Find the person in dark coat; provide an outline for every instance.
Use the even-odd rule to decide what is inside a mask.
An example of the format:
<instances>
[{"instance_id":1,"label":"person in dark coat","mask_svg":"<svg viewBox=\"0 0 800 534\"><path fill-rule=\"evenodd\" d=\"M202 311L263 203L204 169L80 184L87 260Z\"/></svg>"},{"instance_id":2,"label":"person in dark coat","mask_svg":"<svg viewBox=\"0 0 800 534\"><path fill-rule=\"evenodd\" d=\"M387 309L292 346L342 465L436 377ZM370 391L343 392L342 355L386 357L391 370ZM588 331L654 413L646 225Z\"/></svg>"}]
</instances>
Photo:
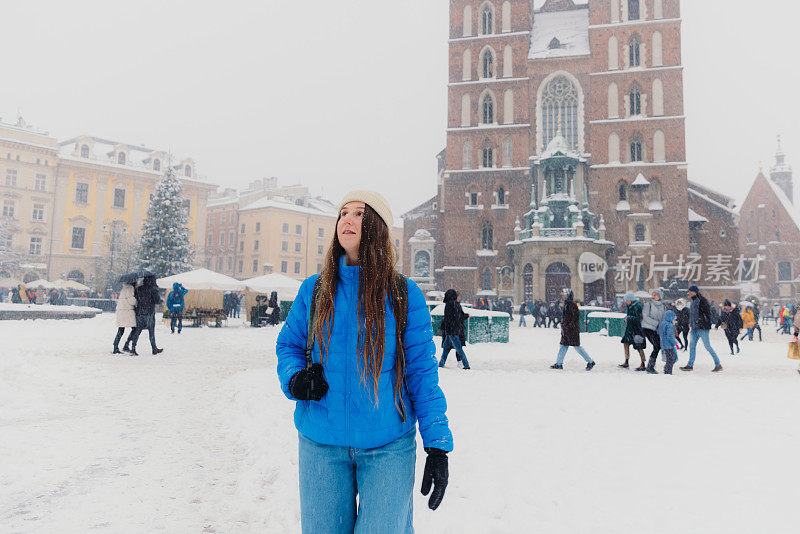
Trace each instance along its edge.
<instances>
[{"instance_id":1,"label":"person in dark coat","mask_svg":"<svg viewBox=\"0 0 800 534\"><path fill-rule=\"evenodd\" d=\"M550 367L553 369L563 369L563 362L566 354L569 347L574 347L578 354L582 356L586 362L586 370L589 371L595 366L595 363L584 349L580 345L580 315L578 306L574 301L574 296L572 291L568 288L564 288L562 292L564 300L564 313L561 328L562 332L559 351L557 357L557 362Z\"/></svg>"},{"instance_id":2,"label":"person in dark coat","mask_svg":"<svg viewBox=\"0 0 800 534\"><path fill-rule=\"evenodd\" d=\"M734 353L734 346L736 346L736 353L740 352L738 335L743 325L739 305L733 306L730 301L726 299L723 305L722 312L717 327L722 326L729 344L732 356Z\"/></svg>"},{"instance_id":3,"label":"person in dark coat","mask_svg":"<svg viewBox=\"0 0 800 534\"><path fill-rule=\"evenodd\" d=\"M445 367L446 360L450 350L454 349L456 353L461 359L465 370L470 369L469 363L462 347L460 336L463 321L468 315L464 313L458 301L458 293L453 289L448 289L444 297L445 309L441 327L443 334L443 352L439 364L440 369Z\"/></svg>"},{"instance_id":4,"label":"person in dark coat","mask_svg":"<svg viewBox=\"0 0 800 534\"><path fill-rule=\"evenodd\" d=\"M708 301L700 292L698 286L694 285L688 289L691 300L690 313L690 323L691 329L689 347L690 356L688 364L680 369L684 371L693 371L693 366L696 355L696 348L698 340L702 340L705 347L712 357L715 367L712 372L718 372L723 370L719 359L710 342L709 335L712 322L710 305Z\"/></svg>"},{"instance_id":5,"label":"person in dark coat","mask_svg":"<svg viewBox=\"0 0 800 534\"><path fill-rule=\"evenodd\" d=\"M621 342L624 346L625 362L618 367L629 368L630 349L631 345L640 354L641 364L637 371L646 371L646 360L644 352L646 344L641 325L642 317L642 305L635 298L632 292L627 292L624 297L624 302L626 305L626 327Z\"/></svg>"},{"instance_id":6,"label":"person in dark coat","mask_svg":"<svg viewBox=\"0 0 800 534\"><path fill-rule=\"evenodd\" d=\"M688 336L690 328L690 313L689 306L684 299L678 299L676 306L676 315L677 319L676 334L676 338L680 346L681 350L686 351L688 350Z\"/></svg>"},{"instance_id":7,"label":"person in dark coat","mask_svg":"<svg viewBox=\"0 0 800 534\"><path fill-rule=\"evenodd\" d=\"M268 323L272 325L278 325L280 321L280 308L278 300L278 295L276 291L272 291L270 297L267 307L271 310L268 319ZM232 293L232 297L234 296Z\"/></svg>"},{"instance_id":8,"label":"person in dark coat","mask_svg":"<svg viewBox=\"0 0 800 534\"><path fill-rule=\"evenodd\" d=\"M523 301L520 305L519 310L519 314L520 318L518 326L523 327L527 326L526 325L525 317L526 311L526 303Z\"/></svg>"},{"instance_id":9,"label":"person in dark coat","mask_svg":"<svg viewBox=\"0 0 800 534\"><path fill-rule=\"evenodd\" d=\"M21 303L22 301L20 294L20 291L18 287L14 287L11 291L11 302L14 303Z\"/></svg>"},{"instance_id":10,"label":"person in dark coat","mask_svg":"<svg viewBox=\"0 0 800 534\"><path fill-rule=\"evenodd\" d=\"M155 276L149 275L144 278L142 284L136 287L135 291L136 303L136 331L132 340L131 350L131 355L137 356L136 348L139 336L144 329L149 330L149 338L153 355L163 352L163 349L157 348L155 338L155 316L156 306L161 303L161 300L156 282Z\"/></svg>"}]
</instances>

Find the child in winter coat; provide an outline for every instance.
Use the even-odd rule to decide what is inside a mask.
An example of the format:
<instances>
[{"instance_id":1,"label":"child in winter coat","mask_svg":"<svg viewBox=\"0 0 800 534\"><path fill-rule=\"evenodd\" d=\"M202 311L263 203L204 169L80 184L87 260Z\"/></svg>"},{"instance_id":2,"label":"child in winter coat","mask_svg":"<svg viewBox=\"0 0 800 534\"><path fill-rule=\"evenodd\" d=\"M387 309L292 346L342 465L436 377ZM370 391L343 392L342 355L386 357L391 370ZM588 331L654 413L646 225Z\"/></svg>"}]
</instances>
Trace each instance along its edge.
<instances>
[{"instance_id":1,"label":"child in winter coat","mask_svg":"<svg viewBox=\"0 0 800 534\"><path fill-rule=\"evenodd\" d=\"M676 328L675 329L676 316L674 312L670 310L665 313L663 321L659 324L658 333L660 340L662 352L666 360L664 370L664 374L672 374L673 367L677 360L677 356L676 347L678 342L675 336Z\"/></svg>"}]
</instances>

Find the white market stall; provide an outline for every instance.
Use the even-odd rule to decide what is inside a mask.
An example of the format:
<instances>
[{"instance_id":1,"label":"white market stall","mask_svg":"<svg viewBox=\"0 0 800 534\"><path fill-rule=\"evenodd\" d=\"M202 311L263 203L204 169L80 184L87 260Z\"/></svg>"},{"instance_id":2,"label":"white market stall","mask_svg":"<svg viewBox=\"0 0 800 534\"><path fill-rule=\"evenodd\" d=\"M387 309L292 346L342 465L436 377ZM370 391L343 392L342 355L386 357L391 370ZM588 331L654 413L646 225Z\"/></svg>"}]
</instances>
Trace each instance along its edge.
<instances>
[{"instance_id":1,"label":"white market stall","mask_svg":"<svg viewBox=\"0 0 800 534\"><path fill-rule=\"evenodd\" d=\"M273 291L277 292L279 305L287 310L282 313L288 313L288 305L281 305L281 303L289 303L293 302L299 291L302 282L284 275L277 273L269 274L249 279L242 282L246 285L245 302L245 308L248 322L252 320L251 315L252 308L257 305L257 299L265 297L268 299L270 295Z\"/></svg>"},{"instance_id":2,"label":"white market stall","mask_svg":"<svg viewBox=\"0 0 800 534\"><path fill-rule=\"evenodd\" d=\"M196 270L157 279L157 286L172 292L174 282L179 283L188 291L184 298L185 303L184 316L184 321L191 320L198 326L209 319L214 319L217 326L227 317L223 310L223 294L231 291L238 292L243 291L247 288L243 282L222 274L201 268Z\"/></svg>"}]
</instances>

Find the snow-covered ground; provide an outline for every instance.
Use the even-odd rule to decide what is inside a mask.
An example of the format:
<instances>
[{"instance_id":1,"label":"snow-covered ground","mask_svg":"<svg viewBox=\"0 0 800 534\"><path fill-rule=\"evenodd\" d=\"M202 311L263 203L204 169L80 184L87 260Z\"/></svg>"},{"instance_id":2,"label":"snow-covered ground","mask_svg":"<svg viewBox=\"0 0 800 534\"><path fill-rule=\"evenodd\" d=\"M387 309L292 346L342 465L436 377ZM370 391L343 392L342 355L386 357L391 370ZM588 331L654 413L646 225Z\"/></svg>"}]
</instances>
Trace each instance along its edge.
<instances>
[{"instance_id":1,"label":"snow-covered ground","mask_svg":"<svg viewBox=\"0 0 800 534\"><path fill-rule=\"evenodd\" d=\"M484 533L531 532L554 533L788 533L797 531L797 490L800 485L800 376L785 355L787 339L766 326L767 342L743 343L742 355L730 357L721 332L713 332L713 342L723 359L724 373L711 374L711 359L701 347L694 372L652 376L616 368L621 358L619 339L582 335L583 344L599 364L588 374L576 353L568 353L565 371L550 371L559 339L556 330L513 328L509 345L468 345L471 372L456 369L454 355L439 376L448 401L456 449L450 456L450 483L442 507L431 513L421 495L415 497L415 526L419 533ZM114 317L107 315L79 321L0 321L0 532L33 532L298 532L297 437L291 419L293 406L280 392L275 372L274 343L278 330L243 327L186 329L179 337L160 324L156 336L166 352L152 357L143 336L138 358L110 355ZM416 488L425 458L419 453Z\"/></svg>"}]
</instances>

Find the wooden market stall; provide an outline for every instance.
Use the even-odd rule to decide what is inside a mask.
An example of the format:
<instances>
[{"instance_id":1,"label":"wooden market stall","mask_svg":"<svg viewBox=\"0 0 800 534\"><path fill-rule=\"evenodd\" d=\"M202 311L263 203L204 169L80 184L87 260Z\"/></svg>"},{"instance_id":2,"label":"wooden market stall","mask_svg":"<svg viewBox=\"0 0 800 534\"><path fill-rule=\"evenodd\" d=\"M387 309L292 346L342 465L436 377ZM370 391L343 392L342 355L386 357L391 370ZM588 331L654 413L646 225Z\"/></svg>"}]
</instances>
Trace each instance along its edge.
<instances>
[{"instance_id":1,"label":"wooden market stall","mask_svg":"<svg viewBox=\"0 0 800 534\"><path fill-rule=\"evenodd\" d=\"M184 323L194 326L199 326L203 324L211 324L215 326L221 326L227 318L223 308L223 295L227 292L233 291L238 292L247 289L244 283L228 276L205 269L198 269L192 271L158 279L156 284L161 288L172 291L174 283L179 283L188 291L184 298L185 305L184 312ZM162 303L166 310L166 302Z\"/></svg>"}]
</instances>

